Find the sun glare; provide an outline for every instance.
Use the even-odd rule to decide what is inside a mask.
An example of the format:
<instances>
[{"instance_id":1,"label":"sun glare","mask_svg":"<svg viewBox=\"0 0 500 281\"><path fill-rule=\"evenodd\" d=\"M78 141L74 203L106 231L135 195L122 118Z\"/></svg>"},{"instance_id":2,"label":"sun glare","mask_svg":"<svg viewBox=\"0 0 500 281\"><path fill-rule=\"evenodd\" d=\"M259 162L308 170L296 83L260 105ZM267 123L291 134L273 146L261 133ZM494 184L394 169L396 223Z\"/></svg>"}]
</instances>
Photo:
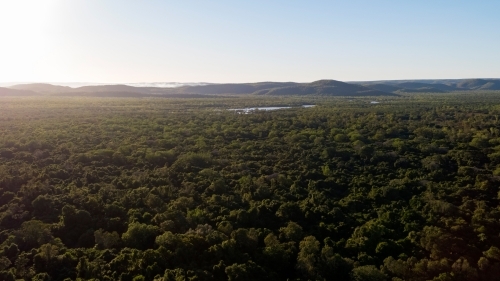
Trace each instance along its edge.
<instances>
[{"instance_id":1,"label":"sun glare","mask_svg":"<svg viewBox=\"0 0 500 281\"><path fill-rule=\"evenodd\" d=\"M25 77L28 79L37 79L38 74L38 69L42 70L42 65L47 53L50 49L50 44L52 35L51 32L55 10L59 1L52 0L48 1L32 0L6 0L0 2L0 35L2 38L2 43L0 46L0 77L4 80L11 80L17 77Z\"/></svg>"}]
</instances>

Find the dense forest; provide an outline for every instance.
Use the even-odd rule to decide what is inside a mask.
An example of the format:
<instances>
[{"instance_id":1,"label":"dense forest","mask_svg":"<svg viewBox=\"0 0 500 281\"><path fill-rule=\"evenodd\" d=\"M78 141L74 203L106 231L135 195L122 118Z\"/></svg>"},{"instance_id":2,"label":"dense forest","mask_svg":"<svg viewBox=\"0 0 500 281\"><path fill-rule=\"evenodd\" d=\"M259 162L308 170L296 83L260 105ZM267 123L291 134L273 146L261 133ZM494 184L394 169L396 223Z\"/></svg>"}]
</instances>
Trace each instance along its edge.
<instances>
[{"instance_id":1,"label":"dense forest","mask_svg":"<svg viewBox=\"0 0 500 281\"><path fill-rule=\"evenodd\" d=\"M197 99L45 97L3 97L0 101L0 280L121 280L125 281L154 280L242 280L500 280L500 92L472 92L375 97L379 104L370 103L374 98L241 96ZM266 105L293 107L289 109L241 114L227 109ZM316 104L310 108L302 108L302 104Z\"/></svg>"}]
</instances>

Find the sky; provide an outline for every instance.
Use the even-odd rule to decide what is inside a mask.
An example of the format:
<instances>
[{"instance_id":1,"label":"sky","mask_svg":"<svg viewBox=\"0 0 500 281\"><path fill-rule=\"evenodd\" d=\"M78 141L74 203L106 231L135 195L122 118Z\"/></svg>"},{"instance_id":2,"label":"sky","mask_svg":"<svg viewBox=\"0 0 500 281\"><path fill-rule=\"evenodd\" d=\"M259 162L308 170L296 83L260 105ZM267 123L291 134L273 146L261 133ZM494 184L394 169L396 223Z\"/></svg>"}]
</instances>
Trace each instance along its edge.
<instances>
[{"instance_id":1,"label":"sky","mask_svg":"<svg viewBox=\"0 0 500 281\"><path fill-rule=\"evenodd\" d=\"M0 82L89 82L112 83L165 82L197 82L230 83L268 81L284 81L307 82L323 79L350 81L413 79L500 78L500 1L440 1L392 1L278 0L229 1L107 0L0 0Z\"/></svg>"}]
</instances>

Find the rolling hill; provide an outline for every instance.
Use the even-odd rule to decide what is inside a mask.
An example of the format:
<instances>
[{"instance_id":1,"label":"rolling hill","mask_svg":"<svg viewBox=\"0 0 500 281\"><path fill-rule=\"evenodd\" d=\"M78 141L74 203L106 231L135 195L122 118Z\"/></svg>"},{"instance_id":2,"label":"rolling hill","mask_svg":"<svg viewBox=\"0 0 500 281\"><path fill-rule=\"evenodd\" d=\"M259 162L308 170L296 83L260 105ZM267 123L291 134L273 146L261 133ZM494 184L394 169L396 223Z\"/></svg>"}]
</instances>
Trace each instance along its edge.
<instances>
[{"instance_id":1,"label":"rolling hill","mask_svg":"<svg viewBox=\"0 0 500 281\"><path fill-rule=\"evenodd\" d=\"M360 85L355 85L333 80L321 80L310 83L278 82L245 83L237 84L216 84L185 86L174 88L144 87L136 87L125 85L108 85L86 86L75 88L56 86L48 84L26 84L13 86L11 89L24 89L39 93L63 96L91 96L114 97L146 97L151 96L174 97L188 96L192 97L206 95L239 95L243 94L266 95L309 95L332 96L366 96L395 95L395 94L368 88Z\"/></svg>"},{"instance_id":2,"label":"rolling hill","mask_svg":"<svg viewBox=\"0 0 500 281\"><path fill-rule=\"evenodd\" d=\"M456 83L456 87L460 89L481 90L500 90L500 81L496 80L474 79L469 79Z\"/></svg>"},{"instance_id":3,"label":"rolling hill","mask_svg":"<svg viewBox=\"0 0 500 281\"><path fill-rule=\"evenodd\" d=\"M365 86L372 89L385 91L395 93L416 93L429 92L440 93L458 91L475 91L496 90L500 90L500 80L496 79L458 79L454 80L412 80L390 81L358 82L357 84Z\"/></svg>"},{"instance_id":4,"label":"rolling hill","mask_svg":"<svg viewBox=\"0 0 500 281\"><path fill-rule=\"evenodd\" d=\"M85 86L74 88L41 83L15 85L8 88L1 88L0 95L7 96L48 95L65 96L112 97L199 97L219 95L256 95L279 96L289 95L304 96L312 95L323 96L391 96L408 93L420 93L429 92L440 93L458 91L473 91L500 90L500 79L461 79L447 80L399 80L356 82L347 83L334 80L321 80L309 83L281 82L241 83L209 84L195 84L172 88L144 86L139 87L127 85L101 85Z\"/></svg>"},{"instance_id":5,"label":"rolling hill","mask_svg":"<svg viewBox=\"0 0 500 281\"><path fill-rule=\"evenodd\" d=\"M196 86L187 86L175 88L168 89L172 92L180 93L201 94L251 94L258 91L262 90L282 87L286 87L299 85L299 83L287 82L263 82L259 83L252 83L230 84L216 84Z\"/></svg>"},{"instance_id":6,"label":"rolling hill","mask_svg":"<svg viewBox=\"0 0 500 281\"><path fill-rule=\"evenodd\" d=\"M69 92L73 90L73 88L43 83L34 83L30 84L22 84L11 86L10 89L23 90L33 91L34 92L46 94L53 94L58 93Z\"/></svg>"},{"instance_id":7,"label":"rolling hill","mask_svg":"<svg viewBox=\"0 0 500 281\"><path fill-rule=\"evenodd\" d=\"M37 93L32 91L26 90L19 90L15 89L7 88L0 87L0 96L35 96L40 95Z\"/></svg>"},{"instance_id":8,"label":"rolling hill","mask_svg":"<svg viewBox=\"0 0 500 281\"><path fill-rule=\"evenodd\" d=\"M350 84L334 80L320 80L311 83L294 85L293 86L281 87L260 90L253 93L256 95L307 95L330 96L367 96L396 95L391 93L381 91L372 89L359 85Z\"/></svg>"}]
</instances>

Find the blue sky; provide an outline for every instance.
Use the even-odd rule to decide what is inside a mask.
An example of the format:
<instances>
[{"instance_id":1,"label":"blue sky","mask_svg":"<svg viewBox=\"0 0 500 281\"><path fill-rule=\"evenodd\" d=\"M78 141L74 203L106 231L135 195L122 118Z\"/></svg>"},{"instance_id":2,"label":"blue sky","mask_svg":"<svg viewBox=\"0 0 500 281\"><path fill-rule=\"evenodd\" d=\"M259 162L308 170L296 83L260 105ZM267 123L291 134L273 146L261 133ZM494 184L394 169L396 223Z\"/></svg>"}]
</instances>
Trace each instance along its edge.
<instances>
[{"instance_id":1,"label":"blue sky","mask_svg":"<svg viewBox=\"0 0 500 281\"><path fill-rule=\"evenodd\" d=\"M54 0L13 0L0 2L0 33L5 44L0 49L0 82L93 82L112 83L155 82L230 82L289 81L306 82L321 79L333 79L347 81L380 80L386 79L491 78L500 78L500 1L243 1L212 1Z\"/></svg>"}]
</instances>

